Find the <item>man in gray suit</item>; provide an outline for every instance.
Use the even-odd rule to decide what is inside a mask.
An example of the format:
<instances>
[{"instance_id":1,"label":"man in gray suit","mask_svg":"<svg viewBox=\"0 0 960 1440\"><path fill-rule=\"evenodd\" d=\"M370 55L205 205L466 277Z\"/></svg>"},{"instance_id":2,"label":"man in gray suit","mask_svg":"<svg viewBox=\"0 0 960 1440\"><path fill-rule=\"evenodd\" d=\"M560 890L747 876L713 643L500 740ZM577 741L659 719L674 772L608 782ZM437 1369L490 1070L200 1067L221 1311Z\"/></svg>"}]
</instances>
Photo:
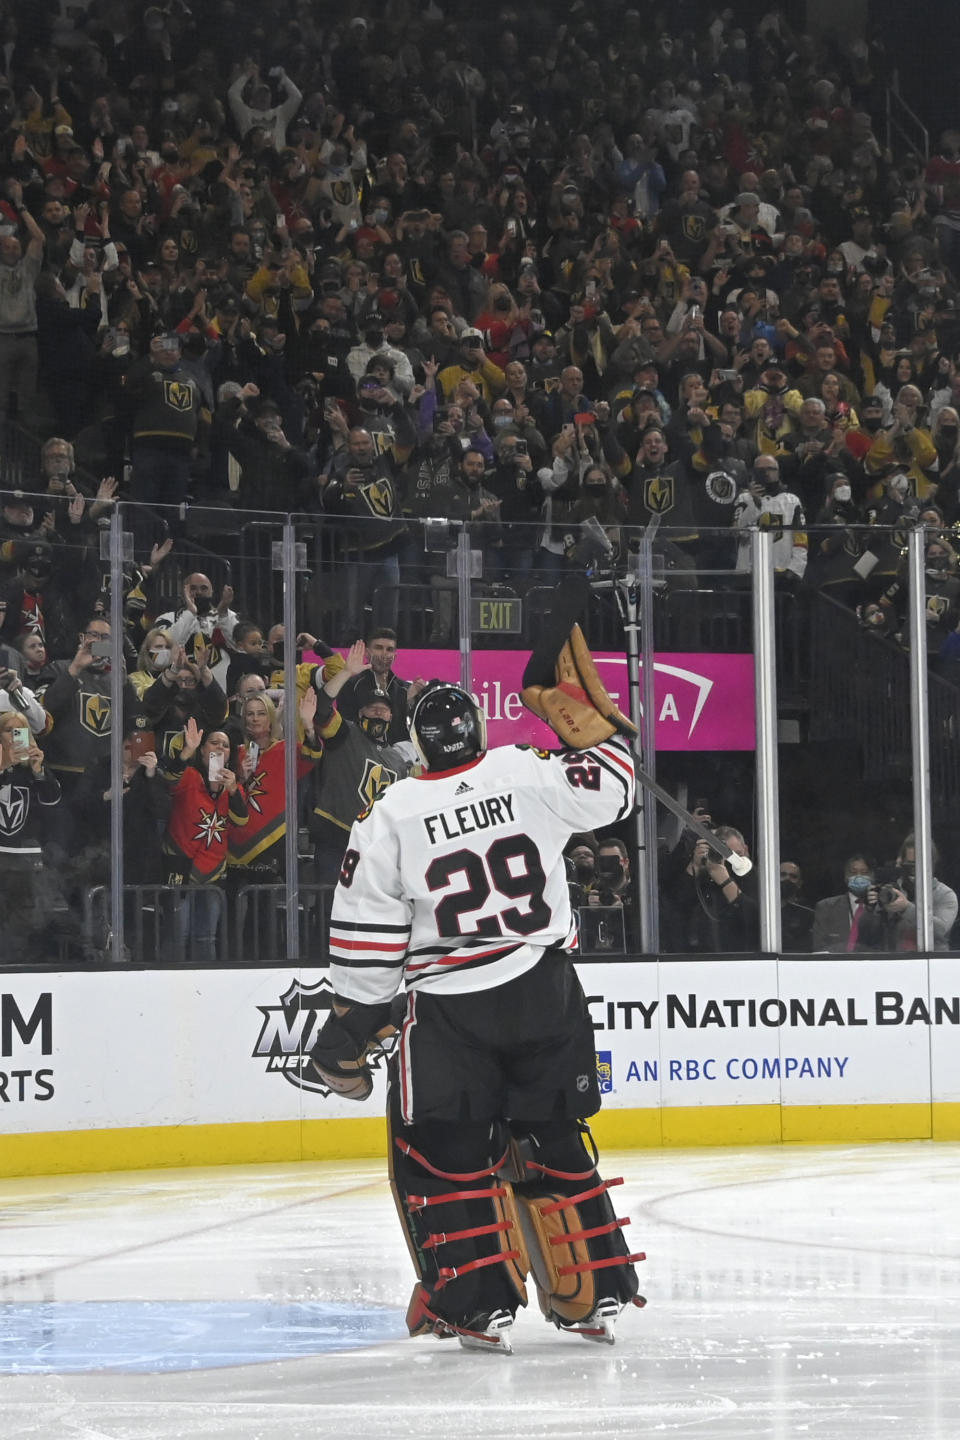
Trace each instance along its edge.
<instances>
[{"instance_id":1,"label":"man in gray suit","mask_svg":"<svg viewBox=\"0 0 960 1440\"><path fill-rule=\"evenodd\" d=\"M868 894L874 887L874 875L872 863L861 853L849 856L844 865L844 893L823 899L814 908L812 947L813 952L846 953L857 949L861 919L866 915Z\"/></svg>"}]
</instances>

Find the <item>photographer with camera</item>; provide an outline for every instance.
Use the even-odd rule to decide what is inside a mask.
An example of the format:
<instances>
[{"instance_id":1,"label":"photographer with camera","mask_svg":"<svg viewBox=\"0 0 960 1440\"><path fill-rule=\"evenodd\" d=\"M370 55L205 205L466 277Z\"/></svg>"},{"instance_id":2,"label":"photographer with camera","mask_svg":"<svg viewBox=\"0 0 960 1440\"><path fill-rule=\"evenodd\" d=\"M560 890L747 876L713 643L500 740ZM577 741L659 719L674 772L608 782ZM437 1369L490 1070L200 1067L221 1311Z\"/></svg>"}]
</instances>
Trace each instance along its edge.
<instances>
[{"instance_id":1,"label":"photographer with camera","mask_svg":"<svg viewBox=\"0 0 960 1440\"><path fill-rule=\"evenodd\" d=\"M758 904L752 884L753 876L735 877L727 865L706 842L686 833L671 853L660 872L661 911L661 948L666 953L725 953L754 951L758 943ZM693 810L694 817L711 828L738 855L749 855L749 849L741 832L730 825L714 826L705 801L701 800Z\"/></svg>"},{"instance_id":2,"label":"photographer with camera","mask_svg":"<svg viewBox=\"0 0 960 1440\"><path fill-rule=\"evenodd\" d=\"M570 837L565 850L565 861L572 908L579 909L587 903L587 897L597 878L598 845L593 835L589 833L575 833Z\"/></svg>"},{"instance_id":3,"label":"photographer with camera","mask_svg":"<svg viewBox=\"0 0 960 1440\"><path fill-rule=\"evenodd\" d=\"M498 518L502 524L501 541L490 577L512 584L522 583L528 578L533 565L537 523L542 513L544 492L531 456L527 439L515 432L500 431L493 443L497 462L485 479L490 492L500 503Z\"/></svg>"},{"instance_id":4,"label":"photographer with camera","mask_svg":"<svg viewBox=\"0 0 960 1440\"><path fill-rule=\"evenodd\" d=\"M593 879L584 891L580 913L581 947L585 953L604 951L622 953L635 950L637 942L634 901L631 884L629 853L626 844L615 835L600 838L597 847Z\"/></svg>"},{"instance_id":5,"label":"photographer with camera","mask_svg":"<svg viewBox=\"0 0 960 1440\"><path fill-rule=\"evenodd\" d=\"M860 921L856 949L886 952L916 952L917 946L916 874L915 842L913 834L907 834L894 864L877 868L874 886L866 892L866 907ZM932 885L931 904L933 914L934 948L939 951L948 949L952 929L958 913L958 897L952 889L934 877ZM933 869L938 865L939 857L935 844L932 848Z\"/></svg>"}]
</instances>

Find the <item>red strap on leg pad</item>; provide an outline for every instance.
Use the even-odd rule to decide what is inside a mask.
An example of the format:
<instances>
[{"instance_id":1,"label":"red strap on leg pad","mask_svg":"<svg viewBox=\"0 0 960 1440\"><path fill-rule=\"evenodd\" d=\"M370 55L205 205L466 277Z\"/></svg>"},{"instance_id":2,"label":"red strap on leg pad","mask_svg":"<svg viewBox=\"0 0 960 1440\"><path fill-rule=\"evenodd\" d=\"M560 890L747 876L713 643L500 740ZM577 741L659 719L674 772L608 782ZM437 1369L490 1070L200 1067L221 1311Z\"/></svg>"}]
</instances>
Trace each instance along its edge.
<instances>
[{"instance_id":1,"label":"red strap on leg pad","mask_svg":"<svg viewBox=\"0 0 960 1440\"><path fill-rule=\"evenodd\" d=\"M419 1283L407 1323L412 1335L443 1325L454 1328L483 1310L527 1304L525 1283L529 1265L512 1186L499 1176L507 1158L506 1152L495 1162L464 1169L442 1168L445 1155L431 1145L429 1157L402 1134L395 1134L390 1145L391 1187ZM474 1154L462 1144L448 1153L469 1162ZM474 1151L481 1162L484 1135Z\"/></svg>"}]
</instances>

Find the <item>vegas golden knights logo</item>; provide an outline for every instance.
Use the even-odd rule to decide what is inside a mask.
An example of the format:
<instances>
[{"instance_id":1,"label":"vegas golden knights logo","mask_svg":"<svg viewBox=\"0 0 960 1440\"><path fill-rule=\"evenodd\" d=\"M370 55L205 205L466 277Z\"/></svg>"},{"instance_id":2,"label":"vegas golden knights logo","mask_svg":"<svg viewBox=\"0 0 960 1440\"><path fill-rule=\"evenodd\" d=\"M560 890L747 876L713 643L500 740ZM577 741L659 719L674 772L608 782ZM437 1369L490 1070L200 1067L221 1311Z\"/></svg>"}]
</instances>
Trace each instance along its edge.
<instances>
[{"instance_id":1,"label":"vegas golden knights logo","mask_svg":"<svg viewBox=\"0 0 960 1440\"><path fill-rule=\"evenodd\" d=\"M101 736L109 734L111 729L111 704L109 696L81 692L80 698L81 710L81 725L94 735Z\"/></svg>"},{"instance_id":2,"label":"vegas golden knights logo","mask_svg":"<svg viewBox=\"0 0 960 1440\"><path fill-rule=\"evenodd\" d=\"M942 620L949 607L948 597L941 595L928 595L926 601L927 620L932 623Z\"/></svg>"},{"instance_id":3,"label":"vegas golden knights logo","mask_svg":"<svg viewBox=\"0 0 960 1440\"><path fill-rule=\"evenodd\" d=\"M387 788L397 780L397 773L380 762L367 758L365 762L364 771L358 790L366 808L369 807Z\"/></svg>"},{"instance_id":4,"label":"vegas golden knights logo","mask_svg":"<svg viewBox=\"0 0 960 1440\"><path fill-rule=\"evenodd\" d=\"M675 500L674 477L664 474L652 478L645 483L644 494L644 504L651 513L661 515L666 513L674 507Z\"/></svg>"},{"instance_id":5,"label":"vegas golden knights logo","mask_svg":"<svg viewBox=\"0 0 960 1440\"><path fill-rule=\"evenodd\" d=\"M380 479L365 487L364 493L367 504L373 514L383 518L389 518L394 514L393 493L393 487L388 479Z\"/></svg>"},{"instance_id":6,"label":"vegas golden knights logo","mask_svg":"<svg viewBox=\"0 0 960 1440\"><path fill-rule=\"evenodd\" d=\"M222 653L214 641L198 631L188 640L185 648L190 658L196 661L200 652L207 650L206 658L208 667L212 669L216 667L222 659Z\"/></svg>"},{"instance_id":7,"label":"vegas golden knights logo","mask_svg":"<svg viewBox=\"0 0 960 1440\"><path fill-rule=\"evenodd\" d=\"M681 222L681 227L683 234L687 240L693 243L698 243L703 239L705 232L705 221L703 216L695 213L683 214Z\"/></svg>"},{"instance_id":8,"label":"vegas golden knights logo","mask_svg":"<svg viewBox=\"0 0 960 1440\"><path fill-rule=\"evenodd\" d=\"M175 380L164 380L164 395L165 403L171 408L180 412L189 412L193 407L193 388L191 384Z\"/></svg>"},{"instance_id":9,"label":"vegas golden knights logo","mask_svg":"<svg viewBox=\"0 0 960 1440\"><path fill-rule=\"evenodd\" d=\"M335 180L332 185L331 190L332 197L335 203L341 206L350 206L353 202L354 196L353 185L351 181L341 180Z\"/></svg>"}]
</instances>

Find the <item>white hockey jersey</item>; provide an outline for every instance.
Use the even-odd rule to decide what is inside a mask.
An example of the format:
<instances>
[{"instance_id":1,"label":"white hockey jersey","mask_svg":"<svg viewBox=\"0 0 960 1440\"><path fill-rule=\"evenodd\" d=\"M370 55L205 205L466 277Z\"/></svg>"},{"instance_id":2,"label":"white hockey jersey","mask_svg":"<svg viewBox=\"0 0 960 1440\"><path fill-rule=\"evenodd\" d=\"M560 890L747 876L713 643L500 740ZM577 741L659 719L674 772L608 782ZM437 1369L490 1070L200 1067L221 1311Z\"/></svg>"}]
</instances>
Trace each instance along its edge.
<instances>
[{"instance_id":1,"label":"white hockey jersey","mask_svg":"<svg viewBox=\"0 0 960 1440\"><path fill-rule=\"evenodd\" d=\"M549 752L522 745L499 748L458 769L404 779L387 789L353 826L332 908L329 976L337 994L364 1004L388 1002L403 985L445 993L477 991L498 986L533 967L548 947L570 948L576 938L562 853L571 833L621 821L633 811L635 780L632 755L625 743L615 737L590 750Z\"/></svg>"}]
</instances>

